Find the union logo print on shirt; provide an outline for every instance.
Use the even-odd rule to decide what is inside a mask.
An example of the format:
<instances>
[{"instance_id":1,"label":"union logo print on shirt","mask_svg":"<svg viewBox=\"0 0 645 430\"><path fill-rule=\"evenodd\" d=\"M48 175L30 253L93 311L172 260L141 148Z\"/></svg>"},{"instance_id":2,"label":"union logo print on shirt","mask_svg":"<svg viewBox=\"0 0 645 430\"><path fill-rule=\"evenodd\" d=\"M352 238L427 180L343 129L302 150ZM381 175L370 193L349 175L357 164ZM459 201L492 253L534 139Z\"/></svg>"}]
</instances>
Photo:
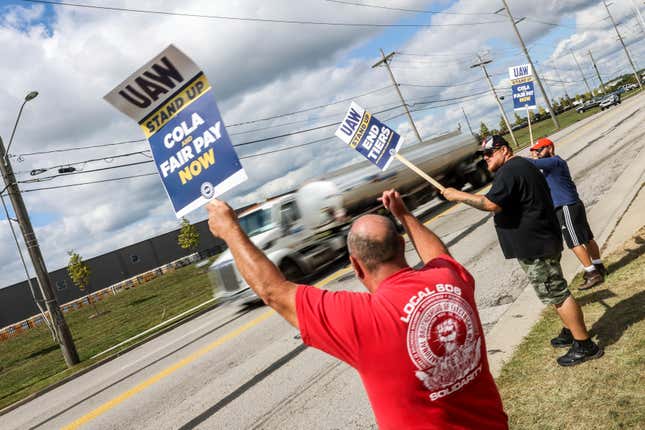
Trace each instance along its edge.
<instances>
[{"instance_id":1,"label":"union logo print on shirt","mask_svg":"<svg viewBox=\"0 0 645 430\"><path fill-rule=\"evenodd\" d=\"M472 381L481 371L481 336L472 307L462 298L460 288L447 284L437 284L434 291L426 289L429 294L423 294L423 291L418 294L415 306L408 318L407 345L409 356L417 368L415 375L430 392L430 399L434 401L457 391Z\"/></svg>"}]
</instances>

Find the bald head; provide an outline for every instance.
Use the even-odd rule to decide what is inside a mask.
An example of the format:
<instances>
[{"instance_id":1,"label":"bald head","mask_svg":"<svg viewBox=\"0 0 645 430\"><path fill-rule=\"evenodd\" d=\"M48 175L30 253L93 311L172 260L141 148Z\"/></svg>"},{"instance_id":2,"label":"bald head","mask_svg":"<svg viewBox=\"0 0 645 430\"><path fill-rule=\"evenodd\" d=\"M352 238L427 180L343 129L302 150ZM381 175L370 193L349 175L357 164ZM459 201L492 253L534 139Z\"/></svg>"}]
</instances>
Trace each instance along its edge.
<instances>
[{"instance_id":1,"label":"bald head","mask_svg":"<svg viewBox=\"0 0 645 430\"><path fill-rule=\"evenodd\" d=\"M377 215L364 215L356 220L351 227L348 237L348 247L350 255L362 262L369 271L374 271L381 263L391 262L403 257L403 251L402 242L398 233L393 223L389 218Z\"/></svg>"}]
</instances>

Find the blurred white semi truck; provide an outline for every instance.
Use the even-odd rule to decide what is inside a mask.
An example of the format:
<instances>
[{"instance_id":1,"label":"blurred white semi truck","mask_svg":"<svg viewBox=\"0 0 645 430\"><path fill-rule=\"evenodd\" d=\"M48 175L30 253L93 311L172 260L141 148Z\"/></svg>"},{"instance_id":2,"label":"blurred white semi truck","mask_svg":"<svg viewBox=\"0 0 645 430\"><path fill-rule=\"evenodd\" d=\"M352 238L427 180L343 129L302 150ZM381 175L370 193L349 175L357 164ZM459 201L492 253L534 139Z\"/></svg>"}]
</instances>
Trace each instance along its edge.
<instances>
[{"instance_id":1,"label":"blurred white semi truck","mask_svg":"<svg viewBox=\"0 0 645 430\"><path fill-rule=\"evenodd\" d=\"M401 192L408 206L412 209L436 196L436 190L418 175L399 163L394 162L387 172L381 172L367 161L352 164L315 181L307 183L296 192L268 200L239 214L240 223L251 239L282 271L289 280L296 282L304 280L346 255L346 239L351 221L355 217L378 208L377 199L385 189L395 188ZM446 185L461 188L468 182L478 189L492 179L478 151L480 145L474 136L455 132L403 149L400 153L427 173ZM230 252L225 250L209 268L209 278L215 290L216 298L241 297L252 300L256 298L236 269Z\"/></svg>"}]
</instances>

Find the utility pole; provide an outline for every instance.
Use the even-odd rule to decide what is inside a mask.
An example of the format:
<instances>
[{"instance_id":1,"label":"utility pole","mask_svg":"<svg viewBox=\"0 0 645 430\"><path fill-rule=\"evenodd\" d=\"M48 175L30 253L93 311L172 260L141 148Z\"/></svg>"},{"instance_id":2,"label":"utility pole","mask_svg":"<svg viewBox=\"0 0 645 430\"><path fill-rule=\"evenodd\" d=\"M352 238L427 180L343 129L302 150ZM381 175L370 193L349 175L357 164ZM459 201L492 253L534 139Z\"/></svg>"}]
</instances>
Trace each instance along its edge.
<instances>
[{"instance_id":1,"label":"utility pole","mask_svg":"<svg viewBox=\"0 0 645 430\"><path fill-rule=\"evenodd\" d=\"M559 70L555 62L553 62L553 66L557 74L558 78L561 82L564 90L565 95L568 101L570 98L567 91L566 83L562 78Z\"/></svg>"},{"instance_id":2,"label":"utility pole","mask_svg":"<svg viewBox=\"0 0 645 430\"><path fill-rule=\"evenodd\" d=\"M645 33L645 22L637 5L635 1L631 0L632 6L640 26L643 33Z\"/></svg>"},{"instance_id":3,"label":"utility pole","mask_svg":"<svg viewBox=\"0 0 645 430\"><path fill-rule=\"evenodd\" d=\"M468 127L471 134L472 135L474 135L469 119L463 107L464 106L460 106L461 109L466 121Z\"/></svg>"},{"instance_id":4,"label":"utility pole","mask_svg":"<svg viewBox=\"0 0 645 430\"><path fill-rule=\"evenodd\" d=\"M590 87L582 70L579 64L575 55L571 49L569 49L570 52L574 60L574 61L578 68L583 79L588 92L593 96L593 93Z\"/></svg>"},{"instance_id":5,"label":"utility pole","mask_svg":"<svg viewBox=\"0 0 645 430\"><path fill-rule=\"evenodd\" d=\"M517 147L518 145L513 132L509 121L500 100L498 96L488 73L485 65L491 63L493 60L483 60L481 56L477 55L479 62L475 64L471 65L471 68L480 67L484 73L490 89L498 105L500 112L510 134L514 145Z\"/></svg>"},{"instance_id":6,"label":"utility pole","mask_svg":"<svg viewBox=\"0 0 645 430\"><path fill-rule=\"evenodd\" d=\"M608 6L606 0L603 0L603 4L605 8L615 30L619 40L626 54L633 71L635 77L640 87L642 90L643 86L640 77L629 53L623 40L621 35L611 14Z\"/></svg>"},{"instance_id":7,"label":"utility pole","mask_svg":"<svg viewBox=\"0 0 645 430\"><path fill-rule=\"evenodd\" d=\"M395 52L392 52L386 56L381 48L382 59L373 65L372 68L375 68L382 64L384 64L388 72L394 87L396 90L407 115L410 125L416 136L420 144L423 142L419 132L416 126L406 103L403 97L398 84L393 74L389 65L389 61L395 54Z\"/></svg>"},{"instance_id":8,"label":"utility pole","mask_svg":"<svg viewBox=\"0 0 645 430\"><path fill-rule=\"evenodd\" d=\"M588 53L591 59L593 65L602 88L603 94L606 94L606 89L604 83L598 70L597 66L593 57L592 54L591 50L588 50Z\"/></svg>"},{"instance_id":9,"label":"utility pole","mask_svg":"<svg viewBox=\"0 0 645 430\"><path fill-rule=\"evenodd\" d=\"M553 122L557 130L560 126L547 94L543 86L536 69L534 65L516 24L516 22L512 14L508 5L507 0L502 0L508 16L519 41L527 59L532 69L539 87L544 98Z\"/></svg>"},{"instance_id":10,"label":"utility pole","mask_svg":"<svg viewBox=\"0 0 645 430\"><path fill-rule=\"evenodd\" d=\"M67 366L71 367L80 361L69 329L58 305L39 245L32 226L13 171L9 158L6 153L2 139L0 136L0 172L5 182L6 188L23 235L23 239L26 245L34 267L38 281L42 289L46 307L52 320L53 327Z\"/></svg>"}]
</instances>

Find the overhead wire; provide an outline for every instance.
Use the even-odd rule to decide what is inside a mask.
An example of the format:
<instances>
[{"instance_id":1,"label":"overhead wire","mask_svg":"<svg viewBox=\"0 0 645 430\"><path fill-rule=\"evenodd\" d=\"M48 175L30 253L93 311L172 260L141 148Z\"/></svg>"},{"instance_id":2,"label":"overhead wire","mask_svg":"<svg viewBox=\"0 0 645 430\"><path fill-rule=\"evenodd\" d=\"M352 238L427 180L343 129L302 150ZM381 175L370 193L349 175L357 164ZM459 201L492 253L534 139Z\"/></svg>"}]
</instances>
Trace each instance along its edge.
<instances>
[{"instance_id":1,"label":"overhead wire","mask_svg":"<svg viewBox=\"0 0 645 430\"><path fill-rule=\"evenodd\" d=\"M111 11L159 15L231 21L244 22L254 22L279 24L312 25L335 27L390 28L422 28L445 27L484 25L498 23L503 21L491 21L459 23L428 24L382 23L340 22L270 18L261 18L219 15L175 12L152 9L139 9L109 6L92 5L83 3L61 2L46 0L21 0L25 2L52 5Z\"/></svg>"},{"instance_id":2,"label":"overhead wire","mask_svg":"<svg viewBox=\"0 0 645 430\"><path fill-rule=\"evenodd\" d=\"M431 14L461 15L466 16L490 16L488 15L497 16L493 13L471 13L443 11L437 11L420 9L400 8L388 6L377 5L365 3L360 3L352 2L344 0L323 0L327 2L348 5L369 8L406 12L416 13Z\"/></svg>"}]
</instances>

